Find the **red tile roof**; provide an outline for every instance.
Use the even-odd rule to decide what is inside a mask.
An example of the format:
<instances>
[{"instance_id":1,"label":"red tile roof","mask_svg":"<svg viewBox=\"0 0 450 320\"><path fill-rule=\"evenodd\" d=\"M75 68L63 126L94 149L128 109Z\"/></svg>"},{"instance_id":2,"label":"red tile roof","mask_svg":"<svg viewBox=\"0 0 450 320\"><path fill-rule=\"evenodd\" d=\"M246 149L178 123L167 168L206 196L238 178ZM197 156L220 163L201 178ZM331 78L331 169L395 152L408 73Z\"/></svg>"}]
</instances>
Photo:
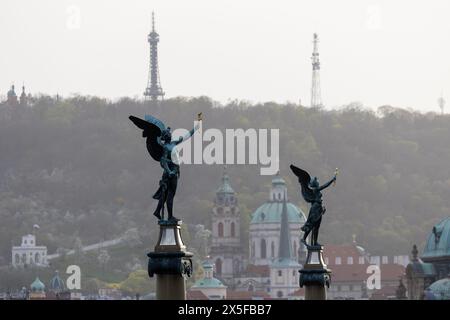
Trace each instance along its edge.
<instances>
[{"instance_id":1,"label":"red tile roof","mask_svg":"<svg viewBox=\"0 0 450 320\"><path fill-rule=\"evenodd\" d=\"M334 265L329 267L332 271L331 277L332 281L344 282L351 281L362 281L367 280L370 275L367 271L369 264L354 264L350 265L346 264L339 265ZM402 265L392 264L380 264L381 281L398 281L401 276L405 274L405 269Z\"/></svg>"},{"instance_id":2,"label":"red tile roof","mask_svg":"<svg viewBox=\"0 0 450 320\"><path fill-rule=\"evenodd\" d=\"M347 263L347 257L353 257L353 263L358 263L359 257L363 256L359 251L356 245L352 244L353 245L329 245L324 245L323 255L324 259L328 258L328 265L334 265L336 257L340 257L343 265Z\"/></svg>"},{"instance_id":3,"label":"red tile roof","mask_svg":"<svg viewBox=\"0 0 450 320\"><path fill-rule=\"evenodd\" d=\"M304 297L305 295L305 290L304 288L300 288L293 292L294 293L289 294L289 296L300 297Z\"/></svg>"},{"instance_id":4,"label":"red tile roof","mask_svg":"<svg viewBox=\"0 0 450 320\"><path fill-rule=\"evenodd\" d=\"M257 298L262 299L260 298L266 299L270 298L270 296L267 292L263 291L239 291L227 290L227 295L226 299L229 300L252 300L253 298Z\"/></svg>"},{"instance_id":5,"label":"red tile roof","mask_svg":"<svg viewBox=\"0 0 450 320\"><path fill-rule=\"evenodd\" d=\"M188 290L187 293L187 300L208 300L208 298L202 291L198 290Z\"/></svg>"},{"instance_id":6,"label":"red tile roof","mask_svg":"<svg viewBox=\"0 0 450 320\"><path fill-rule=\"evenodd\" d=\"M270 269L268 265L250 265L252 264L248 265L246 270L245 273L246 275L250 276L269 277L270 275Z\"/></svg>"}]
</instances>

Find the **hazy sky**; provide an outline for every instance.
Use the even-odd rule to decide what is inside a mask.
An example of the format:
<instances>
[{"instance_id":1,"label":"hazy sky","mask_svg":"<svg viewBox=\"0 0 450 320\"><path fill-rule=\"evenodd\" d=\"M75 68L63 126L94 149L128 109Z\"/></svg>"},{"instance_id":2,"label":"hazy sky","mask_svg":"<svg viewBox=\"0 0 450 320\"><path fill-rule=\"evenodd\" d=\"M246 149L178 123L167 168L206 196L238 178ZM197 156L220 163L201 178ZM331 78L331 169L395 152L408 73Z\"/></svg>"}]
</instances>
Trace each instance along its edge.
<instances>
[{"instance_id":1,"label":"hazy sky","mask_svg":"<svg viewBox=\"0 0 450 320\"><path fill-rule=\"evenodd\" d=\"M149 48L146 38L151 26L151 10L156 11L157 29L161 38L159 49L161 81L167 97L207 95L221 102L236 98L252 101L302 102L308 106L310 101L312 34L318 32L320 39L322 98L328 108L360 100L365 106L376 107L386 104L423 110L437 110L437 99L442 92L450 99L450 0L413 1L409 0L331 0L327 1L202 0L107 0L2 0L0 14L0 95L4 95L12 82L19 86L24 82L32 93L64 94L79 93L115 98L122 96L142 96L147 81Z\"/></svg>"}]
</instances>

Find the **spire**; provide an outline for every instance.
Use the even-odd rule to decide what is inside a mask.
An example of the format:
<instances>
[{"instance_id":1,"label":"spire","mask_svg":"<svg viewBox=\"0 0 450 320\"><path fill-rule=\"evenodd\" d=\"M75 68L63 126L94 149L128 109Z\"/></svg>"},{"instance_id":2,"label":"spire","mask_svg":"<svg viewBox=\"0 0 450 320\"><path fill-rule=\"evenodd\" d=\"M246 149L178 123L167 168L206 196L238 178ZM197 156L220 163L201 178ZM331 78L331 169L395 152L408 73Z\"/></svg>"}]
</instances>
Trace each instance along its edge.
<instances>
[{"instance_id":1,"label":"spire","mask_svg":"<svg viewBox=\"0 0 450 320\"><path fill-rule=\"evenodd\" d=\"M292 259L292 255L290 237L288 218L287 204L286 199L284 199L283 204L281 222L280 236L279 249L279 260L288 259Z\"/></svg>"},{"instance_id":2,"label":"spire","mask_svg":"<svg viewBox=\"0 0 450 320\"><path fill-rule=\"evenodd\" d=\"M412 261L418 261L418 250L416 245L414 243L412 251Z\"/></svg>"},{"instance_id":3,"label":"spire","mask_svg":"<svg viewBox=\"0 0 450 320\"><path fill-rule=\"evenodd\" d=\"M21 106L25 106L27 103L27 96L25 90L25 86L23 83L22 88L22 92L20 98L20 104Z\"/></svg>"},{"instance_id":4,"label":"spire","mask_svg":"<svg viewBox=\"0 0 450 320\"><path fill-rule=\"evenodd\" d=\"M152 32L155 32L155 20L154 11L152 11Z\"/></svg>"},{"instance_id":5,"label":"spire","mask_svg":"<svg viewBox=\"0 0 450 320\"><path fill-rule=\"evenodd\" d=\"M217 193L230 193L234 194L235 193L233 189L230 184L230 180L227 171L227 167L225 164L223 170L222 181L221 186L217 189Z\"/></svg>"}]
</instances>

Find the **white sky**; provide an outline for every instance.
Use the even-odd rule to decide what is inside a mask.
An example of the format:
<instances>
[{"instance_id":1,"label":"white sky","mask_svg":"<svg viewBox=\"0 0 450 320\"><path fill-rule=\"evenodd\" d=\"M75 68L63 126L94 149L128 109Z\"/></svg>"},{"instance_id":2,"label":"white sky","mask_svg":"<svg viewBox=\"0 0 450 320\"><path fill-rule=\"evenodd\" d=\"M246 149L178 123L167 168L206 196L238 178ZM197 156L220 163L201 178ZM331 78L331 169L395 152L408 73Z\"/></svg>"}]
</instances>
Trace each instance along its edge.
<instances>
[{"instance_id":1,"label":"white sky","mask_svg":"<svg viewBox=\"0 0 450 320\"><path fill-rule=\"evenodd\" d=\"M0 7L0 95L4 95L13 81L18 87L24 82L32 93L64 94L79 93L115 98L122 96L142 96L147 81L149 48L146 38L151 26L151 10L156 11L157 29L161 38L159 49L162 86L168 97L206 95L222 102L235 98L253 101L302 102L308 106L310 100L312 35L316 31L320 38L322 99L329 108L358 100L370 108L389 103L394 106L437 111L437 99L443 90L444 96L450 96L450 0L415 1L411 0L301 0L279 0L275 1L253 0L71 0L2 0ZM80 10L80 25L76 25L76 10Z\"/></svg>"}]
</instances>

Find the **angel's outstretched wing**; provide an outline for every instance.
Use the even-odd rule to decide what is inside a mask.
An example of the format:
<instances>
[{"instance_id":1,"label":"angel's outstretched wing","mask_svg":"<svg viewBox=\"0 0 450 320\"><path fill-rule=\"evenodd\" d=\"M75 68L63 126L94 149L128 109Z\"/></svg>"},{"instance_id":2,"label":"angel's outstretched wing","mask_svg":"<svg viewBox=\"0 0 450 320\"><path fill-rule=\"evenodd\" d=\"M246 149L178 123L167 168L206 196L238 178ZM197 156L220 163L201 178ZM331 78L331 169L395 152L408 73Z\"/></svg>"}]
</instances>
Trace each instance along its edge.
<instances>
[{"instance_id":1,"label":"angel's outstretched wing","mask_svg":"<svg viewBox=\"0 0 450 320\"><path fill-rule=\"evenodd\" d=\"M128 118L139 128L143 130L142 136L146 139L147 150L153 159L159 162L162 156L163 152L162 146L158 144L157 137L161 136L161 132L165 129L165 125L159 120L151 116L147 115L145 120L132 116Z\"/></svg>"},{"instance_id":2,"label":"angel's outstretched wing","mask_svg":"<svg viewBox=\"0 0 450 320\"><path fill-rule=\"evenodd\" d=\"M301 188L302 195L305 201L310 203L314 201L314 195L312 190L309 186L311 179L310 175L305 171L293 165L290 165L290 167L293 172L298 178Z\"/></svg>"}]
</instances>

